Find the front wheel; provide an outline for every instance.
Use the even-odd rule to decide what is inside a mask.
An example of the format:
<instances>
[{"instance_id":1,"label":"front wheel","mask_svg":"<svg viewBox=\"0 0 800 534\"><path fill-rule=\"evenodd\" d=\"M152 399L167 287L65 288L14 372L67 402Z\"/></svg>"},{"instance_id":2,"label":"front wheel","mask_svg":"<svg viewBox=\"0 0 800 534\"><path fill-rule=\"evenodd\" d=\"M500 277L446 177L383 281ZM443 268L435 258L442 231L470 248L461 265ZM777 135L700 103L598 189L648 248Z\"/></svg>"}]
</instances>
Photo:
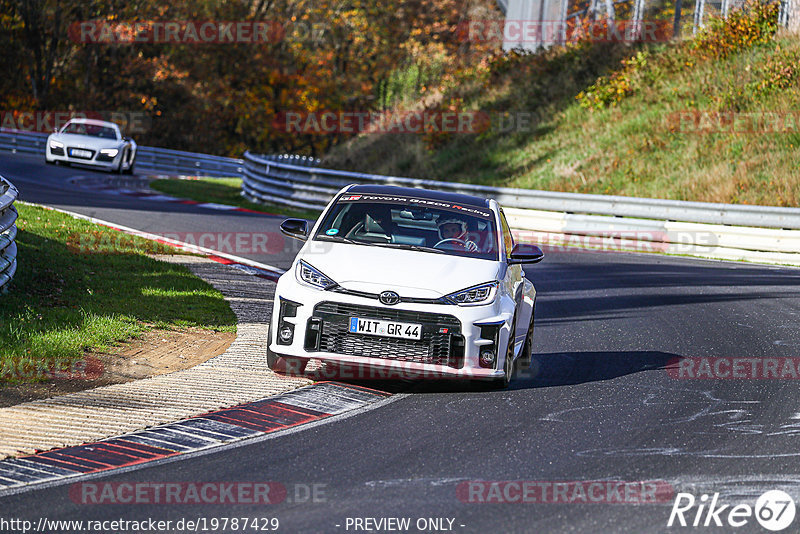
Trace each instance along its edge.
<instances>
[{"instance_id":1,"label":"front wheel","mask_svg":"<svg viewBox=\"0 0 800 534\"><path fill-rule=\"evenodd\" d=\"M116 171L119 174L123 174L124 170L123 169L123 165L127 156L127 151L128 150L124 151L120 159L120 161Z\"/></svg>"},{"instance_id":2,"label":"front wheel","mask_svg":"<svg viewBox=\"0 0 800 534\"><path fill-rule=\"evenodd\" d=\"M290 376L299 376L303 374L308 362L306 359L293 357L277 354L267 347L267 361L269 368L277 373L284 374Z\"/></svg>"},{"instance_id":3,"label":"front wheel","mask_svg":"<svg viewBox=\"0 0 800 534\"><path fill-rule=\"evenodd\" d=\"M124 156L125 156L122 161L124 162L126 159L130 157L130 161L128 161L128 166L122 173L131 175L133 174L135 162L135 154L131 155L130 149L126 149Z\"/></svg>"},{"instance_id":4,"label":"front wheel","mask_svg":"<svg viewBox=\"0 0 800 534\"><path fill-rule=\"evenodd\" d=\"M495 389L504 389L509 386L514 370L514 354L516 321L516 317L512 324L507 345L507 348L504 360L503 377L492 379L491 386Z\"/></svg>"},{"instance_id":5,"label":"front wheel","mask_svg":"<svg viewBox=\"0 0 800 534\"><path fill-rule=\"evenodd\" d=\"M518 371L526 371L530 369L532 360L532 341L534 329L534 315L535 307L531 313L531 318L522 352L516 363L515 370Z\"/></svg>"}]
</instances>

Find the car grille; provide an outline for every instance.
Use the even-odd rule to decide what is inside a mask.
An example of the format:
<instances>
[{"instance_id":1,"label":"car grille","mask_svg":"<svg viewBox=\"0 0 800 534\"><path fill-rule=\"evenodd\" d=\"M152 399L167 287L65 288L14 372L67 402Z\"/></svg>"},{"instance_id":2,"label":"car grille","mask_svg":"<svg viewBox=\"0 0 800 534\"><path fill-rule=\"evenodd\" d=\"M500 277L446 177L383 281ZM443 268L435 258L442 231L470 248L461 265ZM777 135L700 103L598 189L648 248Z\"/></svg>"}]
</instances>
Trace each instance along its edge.
<instances>
[{"instance_id":1,"label":"car grille","mask_svg":"<svg viewBox=\"0 0 800 534\"><path fill-rule=\"evenodd\" d=\"M306 337L306 350L409 362L444 365L456 368L463 368L464 345L460 322L454 316L448 315L330 302L323 302L314 307L314 315L309 321L309 333L315 333ZM350 317L384 320L422 324L421 340L410 340L353 333L349 332Z\"/></svg>"}]
</instances>

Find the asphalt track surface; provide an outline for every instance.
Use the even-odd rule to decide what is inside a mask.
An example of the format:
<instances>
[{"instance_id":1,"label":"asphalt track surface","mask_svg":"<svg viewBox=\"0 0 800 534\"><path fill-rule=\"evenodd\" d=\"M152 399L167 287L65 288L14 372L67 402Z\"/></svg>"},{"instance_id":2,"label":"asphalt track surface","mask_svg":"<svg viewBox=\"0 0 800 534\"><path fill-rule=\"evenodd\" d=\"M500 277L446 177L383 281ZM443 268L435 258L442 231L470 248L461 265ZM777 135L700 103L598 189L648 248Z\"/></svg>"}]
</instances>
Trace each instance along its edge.
<instances>
[{"instance_id":1,"label":"asphalt track surface","mask_svg":"<svg viewBox=\"0 0 800 534\"><path fill-rule=\"evenodd\" d=\"M674 498L658 504L559 502L473 503L457 490L472 481L537 481L552 492L549 482L624 481L660 481L674 492L719 495L719 504L754 503L767 490L782 489L800 503L800 381L789 379L677 379L665 369L675 358L718 357L776 358L800 356L800 270L640 254L551 251L542 263L527 270L538 290L533 371L515 379L507 391L491 391L454 382L416 384L373 409L278 434L269 439L97 478L93 482L141 482L274 481L287 487L288 499L269 505L76 504L68 494L69 485L42 488L0 498L1 517L89 520L118 519L279 518L279 532L369 532L355 527L354 518L411 518L410 532L446 531L416 529L420 518L452 518L452 532L766 532L752 516L743 527L666 527ZM16 184L23 200L51 205L150 232L216 230L239 232L276 231L280 218L234 213L77 190L67 182L71 176L96 174L88 170L46 166L38 159L0 154L0 173ZM242 256L285 268L294 254L289 249L270 255ZM320 484L317 503L301 498L311 484ZM697 506L685 514L691 525ZM799 516L786 532L798 531Z\"/></svg>"}]
</instances>

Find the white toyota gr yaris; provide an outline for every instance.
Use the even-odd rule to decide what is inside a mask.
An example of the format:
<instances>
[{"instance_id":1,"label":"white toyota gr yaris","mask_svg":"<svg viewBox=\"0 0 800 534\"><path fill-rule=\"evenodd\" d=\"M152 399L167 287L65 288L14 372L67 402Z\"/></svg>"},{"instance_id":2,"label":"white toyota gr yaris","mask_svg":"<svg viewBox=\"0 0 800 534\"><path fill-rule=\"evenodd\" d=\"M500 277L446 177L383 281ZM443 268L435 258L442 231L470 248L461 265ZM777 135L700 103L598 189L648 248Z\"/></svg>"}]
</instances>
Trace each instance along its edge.
<instances>
[{"instance_id":1,"label":"white toyota gr yaris","mask_svg":"<svg viewBox=\"0 0 800 534\"><path fill-rule=\"evenodd\" d=\"M306 220L289 218L280 226L283 234L305 241L291 268L278 280L267 353L270 368L283 371L303 372L309 359L346 364L337 366L356 370L354 378L447 377L490 380L498 387L507 387L515 368L530 367L535 297L534 285L527 279L521 265L539 262L544 255L536 245L515 244L503 211L495 200L412 188L371 185L351 185L338 192L309 232Z\"/></svg>"}]
</instances>

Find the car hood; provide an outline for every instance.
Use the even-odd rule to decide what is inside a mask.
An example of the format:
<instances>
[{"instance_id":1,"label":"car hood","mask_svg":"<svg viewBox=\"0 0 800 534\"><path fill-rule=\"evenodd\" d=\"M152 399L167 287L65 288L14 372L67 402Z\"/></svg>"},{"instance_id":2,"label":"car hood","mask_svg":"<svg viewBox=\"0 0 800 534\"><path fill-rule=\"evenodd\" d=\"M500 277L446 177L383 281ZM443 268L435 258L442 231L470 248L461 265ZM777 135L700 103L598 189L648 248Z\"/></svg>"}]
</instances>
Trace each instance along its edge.
<instances>
[{"instance_id":1,"label":"car hood","mask_svg":"<svg viewBox=\"0 0 800 534\"><path fill-rule=\"evenodd\" d=\"M98 149L109 148L118 148L120 141L116 140L73 134L62 134L52 134L50 137L62 142L71 147Z\"/></svg>"},{"instance_id":2,"label":"car hood","mask_svg":"<svg viewBox=\"0 0 800 534\"><path fill-rule=\"evenodd\" d=\"M396 291L401 296L416 298L437 298L479 284L498 279L499 262L494 261L420 251L391 249L385 247L311 241L299 257L347 289L377 293L388 290Z\"/></svg>"}]
</instances>

